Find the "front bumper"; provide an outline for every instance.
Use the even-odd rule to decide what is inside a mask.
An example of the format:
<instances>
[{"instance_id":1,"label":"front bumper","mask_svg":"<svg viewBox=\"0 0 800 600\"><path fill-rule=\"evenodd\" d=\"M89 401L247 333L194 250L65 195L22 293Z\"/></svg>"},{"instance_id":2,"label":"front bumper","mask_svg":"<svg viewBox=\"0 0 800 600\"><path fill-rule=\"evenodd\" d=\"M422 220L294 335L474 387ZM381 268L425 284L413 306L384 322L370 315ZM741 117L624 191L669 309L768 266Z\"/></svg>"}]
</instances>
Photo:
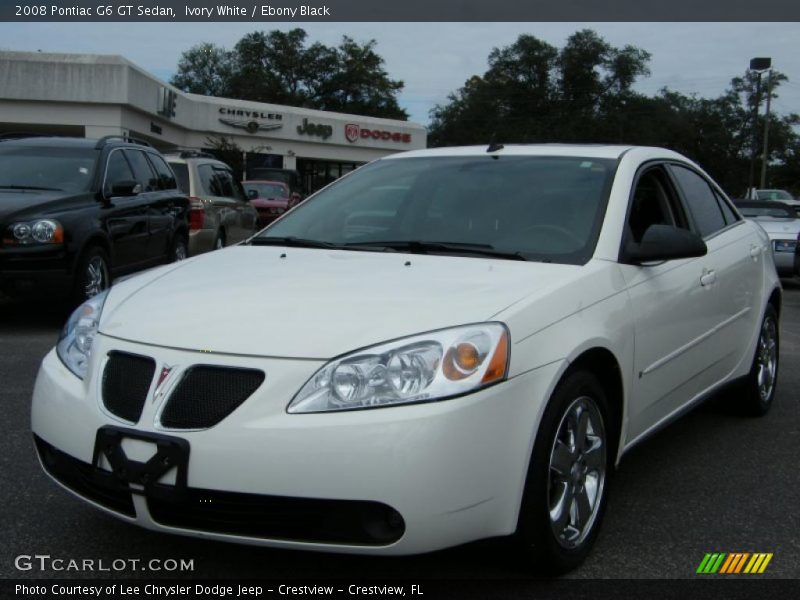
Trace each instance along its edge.
<instances>
[{"instance_id":1,"label":"front bumper","mask_svg":"<svg viewBox=\"0 0 800 600\"><path fill-rule=\"evenodd\" d=\"M545 400L561 365L556 362L468 396L439 402L341 413L289 415L285 409L292 396L321 365L320 361L226 356L150 347L98 336L88 378L82 382L66 369L53 351L45 357L36 382L32 408L32 427L47 471L47 448L62 454L94 484L95 444L98 430L108 426L130 428L147 435L164 435L186 441L189 447L185 493L177 501L168 488L157 493L143 490L131 494L129 511L128 490L116 495L116 508L76 482L54 477L72 492L119 517L150 529L243 543L357 553L406 554L425 552L515 531L528 460ZM154 357L158 366L171 365L176 373L166 385L192 364L209 364L261 369L267 374L264 382L251 397L217 425L201 431L167 431L158 424L159 409L171 390L156 396L153 382L138 424L125 423L104 409L100 391L104 361L111 349ZM216 516L201 506L215 503L248 516L227 532L216 525ZM312 519L317 531L263 527L264 520L273 522ZM331 536L324 523L342 520L342 509L355 526ZM371 530L389 526L371 537L353 537L356 529ZM175 521L176 512L193 517Z\"/></svg>"},{"instance_id":2,"label":"front bumper","mask_svg":"<svg viewBox=\"0 0 800 600\"><path fill-rule=\"evenodd\" d=\"M35 247L34 248L12 249L5 248L0 250L0 291L10 295L25 295L37 292L46 291L50 293L66 293L70 291L73 275L73 266L64 248Z\"/></svg>"}]
</instances>

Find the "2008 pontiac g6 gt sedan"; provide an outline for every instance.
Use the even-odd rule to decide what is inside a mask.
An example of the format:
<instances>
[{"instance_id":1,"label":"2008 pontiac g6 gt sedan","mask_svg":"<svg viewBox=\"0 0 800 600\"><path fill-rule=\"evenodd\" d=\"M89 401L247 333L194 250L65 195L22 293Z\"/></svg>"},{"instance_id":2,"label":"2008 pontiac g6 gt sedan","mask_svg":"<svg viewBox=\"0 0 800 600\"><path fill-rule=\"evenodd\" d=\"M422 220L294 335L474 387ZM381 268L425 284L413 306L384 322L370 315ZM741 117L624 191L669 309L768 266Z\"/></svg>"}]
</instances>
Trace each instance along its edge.
<instances>
[{"instance_id":1,"label":"2008 pontiac g6 gt sedan","mask_svg":"<svg viewBox=\"0 0 800 600\"><path fill-rule=\"evenodd\" d=\"M392 555L426 552L483 538L507 536L531 562L558 573L576 567L588 553L599 530L613 468L631 446L727 384L736 384L726 397L754 416L767 413L775 395L781 291L766 233L741 217L722 191L699 167L677 153L657 148L609 146L493 146L414 151L377 160L332 184L241 245L149 271L90 299L71 316L56 347L43 361L33 396L32 429L43 469L61 485L97 507L145 528L213 539L291 548Z\"/></svg>"}]
</instances>

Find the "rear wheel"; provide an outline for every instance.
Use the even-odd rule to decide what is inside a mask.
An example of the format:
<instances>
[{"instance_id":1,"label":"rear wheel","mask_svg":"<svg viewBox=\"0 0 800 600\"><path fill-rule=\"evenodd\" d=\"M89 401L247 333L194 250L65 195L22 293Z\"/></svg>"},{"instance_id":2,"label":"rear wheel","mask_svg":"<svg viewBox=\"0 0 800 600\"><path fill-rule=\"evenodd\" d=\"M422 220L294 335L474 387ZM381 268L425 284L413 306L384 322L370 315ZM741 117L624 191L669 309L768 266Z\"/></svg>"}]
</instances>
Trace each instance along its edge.
<instances>
[{"instance_id":1,"label":"rear wheel","mask_svg":"<svg viewBox=\"0 0 800 600\"><path fill-rule=\"evenodd\" d=\"M188 242L186 238L183 234L176 234L176 235L173 241L169 259L173 262L184 260L188 257Z\"/></svg>"},{"instance_id":2,"label":"rear wheel","mask_svg":"<svg viewBox=\"0 0 800 600\"><path fill-rule=\"evenodd\" d=\"M753 416L763 416L770 410L775 396L779 362L779 330L777 313L772 305L768 305L762 320L757 346L751 369L746 379L742 393L741 400L742 408L749 414Z\"/></svg>"},{"instance_id":3,"label":"rear wheel","mask_svg":"<svg viewBox=\"0 0 800 600\"><path fill-rule=\"evenodd\" d=\"M87 249L80 258L77 266L73 294L73 303L79 304L109 288L111 284L111 271L110 260L105 250L98 246L94 246Z\"/></svg>"},{"instance_id":4,"label":"rear wheel","mask_svg":"<svg viewBox=\"0 0 800 600\"><path fill-rule=\"evenodd\" d=\"M212 250L218 250L224 248L226 243L224 231L219 231L215 239Z\"/></svg>"},{"instance_id":5,"label":"rear wheel","mask_svg":"<svg viewBox=\"0 0 800 600\"><path fill-rule=\"evenodd\" d=\"M611 429L606 394L595 376L587 371L577 371L567 376L556 389L542 419L530 463L518 525L517 540L530 569L556 575L579 566L588 554L596 538L605 508L609 474L612 460L608 434Z\"/></svg>"}]
</instances>

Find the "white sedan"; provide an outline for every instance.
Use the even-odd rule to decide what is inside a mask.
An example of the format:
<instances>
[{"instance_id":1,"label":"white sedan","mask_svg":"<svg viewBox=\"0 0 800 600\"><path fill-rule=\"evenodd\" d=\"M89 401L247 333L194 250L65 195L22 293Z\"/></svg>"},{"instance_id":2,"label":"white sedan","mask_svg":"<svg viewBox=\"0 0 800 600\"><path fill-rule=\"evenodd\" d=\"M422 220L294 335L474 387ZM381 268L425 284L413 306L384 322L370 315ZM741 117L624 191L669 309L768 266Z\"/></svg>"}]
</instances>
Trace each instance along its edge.
<instances>
[{"instance_id":1,"label":"white sedan","mask_svg":"<svg viewBox=\"0 0 800 600\"><path fill-rule=\"evenodd\" d=\"M56 347L44 358L33 393L32 428L42 467L56 482L98 508L148 529L220 540L288 548L391 555L427 552L487 537L509 536L537 567L560 573L581 563L597 536L613 469L630 447L730 382L739 384L733 399L752 415L766 414L775 396L781 290L767 236L760 227L743 219L720 189L696 164L671 151L656 148L609 146L489 146L412 151L378 160L335 182L241 245L157 269L128 280L86 302L70 318Z\"/></svg>"}]
</instances>

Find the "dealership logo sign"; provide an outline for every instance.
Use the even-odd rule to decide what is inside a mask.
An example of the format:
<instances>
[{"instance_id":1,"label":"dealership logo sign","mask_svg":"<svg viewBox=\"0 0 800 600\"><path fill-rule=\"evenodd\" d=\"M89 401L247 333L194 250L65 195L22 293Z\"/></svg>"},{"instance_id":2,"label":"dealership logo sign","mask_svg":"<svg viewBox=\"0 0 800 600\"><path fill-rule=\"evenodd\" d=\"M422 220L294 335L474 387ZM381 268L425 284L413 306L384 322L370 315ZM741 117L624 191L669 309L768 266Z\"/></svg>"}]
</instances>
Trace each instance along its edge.
<instances>
[{"instance_id":1,"label":"dealership logo sign","mask_svg":"<svg viewBox=\"0 0 800 600\"><path fill-rule=\"evenodd\" d=\"M301 126L297 126L297 133L303 135L316 136L320 137L324 140L332 136L333 130L333 126L311 123L309 123L307 118L304 118Z\"/></svg>"},{"instance_id":2,"label":"dealership logo sign","mask_svg":"<svg viewBox=\"0 0 800 600\"><path fill-rule=\"evenodd\" d=\"M219 121L229 126L246 130L249 134L254 134L261 131L268 131L278 129L282 127L282 123L275 123L275 121L282 121L284 115L277 113L273 113L257 110L239 109L220 107L219 113L228 117L240 117L238 118L226 118L220 117Z\"/></svg>"},{"instance_id":3,"label":"dealership logo sign","mask_svg":"<svg viewBox=\"0 0 800 600\"><path fill-rule=\"evenodd\" d=\"M256 121L250 121L236 120L220 118L219 121L229 126L246 130L249 134L254 134L260 131L269 131L278 129L282 127L282 123L272 124L267 124Z\"/></svg>"},{"instance_id":4,"label":"dealership logo sign","mask_svg":"<svg viewBox=\"0 0 800 600\"><path fill-rule=\"evenodd\" d=\"M345 137L349 142L354 143L359 139L370 139L382 141L389 141L401 143L411 143L411 134L377 129L372 129L360 126L356 124L345 124Z\"/></svg>"}]
</instances>

